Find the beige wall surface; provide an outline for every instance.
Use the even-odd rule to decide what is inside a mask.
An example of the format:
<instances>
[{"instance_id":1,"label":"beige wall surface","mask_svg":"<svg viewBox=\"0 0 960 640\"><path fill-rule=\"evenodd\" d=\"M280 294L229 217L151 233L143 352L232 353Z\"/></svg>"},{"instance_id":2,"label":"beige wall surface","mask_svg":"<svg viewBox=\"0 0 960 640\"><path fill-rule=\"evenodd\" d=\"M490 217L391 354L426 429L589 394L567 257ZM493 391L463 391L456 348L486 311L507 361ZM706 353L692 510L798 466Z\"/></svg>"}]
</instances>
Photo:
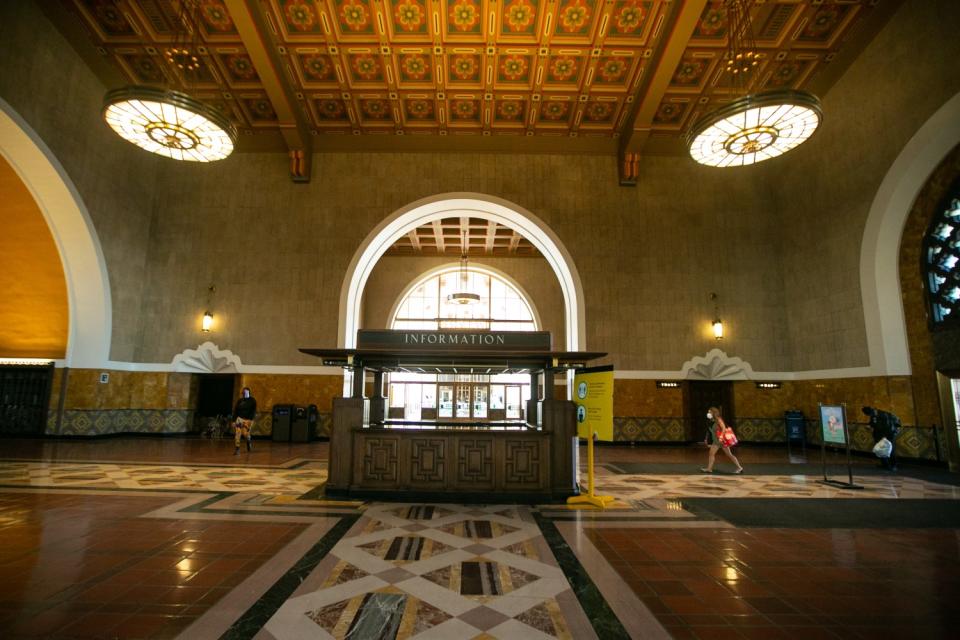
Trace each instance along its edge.
<instances>
[{"instance_id":1,"label":"beige wall surface","mask_svg":"<svg viewBox=\"0 0 960 640\"><path fill-rule=\"evenodd\" d=\"M470 266L485 266L506 274L528 295L540 318L542 326L538 329L551 332L554 346L559 349L565 344L564 327L565 317L564 302L557 278L548 263L543 258L500 258L479 256L469 260ZM370 329L387 329L391 319L390 312L407 286L419 279L428 271L446 265L458 265L458 260L452 256L419 258L384 256L377 263L364 290L363 304L363 327Z\"/></svg>"},{"instance_id":2,"label":"beige wall surface","mask_svg":"<svg viewBox=\"0 0 960 640\"><path fill-rule=\"evenodd\" d=\"M613 158L584 156L496 155L317 154L310 184L292 184L283 155L238 154L222 162L202 168L164 164L158 179L138 361L169 362L173 355L207 338L239 355L245 364L317 364L296 350L304 346L333 346L336 341L340 290L349 261L373 228L395 210L428 195L452 192L478 192L509 200L541 217L571 253L583 284L586 307L586 349L610 352L610 360L620 369L679 369L683 362L715 346L707 330L714 310L707 295L716 290L728 329L725 350L750 362L756 370L788 370L776 217L769 215L769 195L751 168L731 174L699 168L686 158L648 158L638 188L619 188ZM219 324L212 334L201 336L198 326L208 284L218 287L211 306ZM385 292L390 301L379 300L388 310L396 294Z\"/></svg>"},{"instance_id":3,"label":"beige wall surface","mask_svg":"<svg viewBox=\"0 0 960 640\"><path fill-rule=\"evenodd\" d=\"M859 277L861 244L867 215L880 183L905 145L924 122L960 89L960 43L955 30L960 21L960 4L954 0L907 0L823 100L824 124L812 139L785 159L769 162L769 181L776 184L775 196L785 234L783 271L792 367L797 371L869 365Z\"/></svg>"},{"instance_id":4,"label":"beige wall surface","mask_svg":"<svg viewBox=\"0 0 960 640\"><path fill-rule=\"evenodd\" d=\"M100 116L100 107L106 89L32 1L0 2L0 94L38 134L55 155L76 187L93 220L106 261L112 298L112 336L111 359L132 361L139 327L139 311L150 226L154 168L161 159L141 152L122 140L108 129Z\"/></svg>"}]
</instances>

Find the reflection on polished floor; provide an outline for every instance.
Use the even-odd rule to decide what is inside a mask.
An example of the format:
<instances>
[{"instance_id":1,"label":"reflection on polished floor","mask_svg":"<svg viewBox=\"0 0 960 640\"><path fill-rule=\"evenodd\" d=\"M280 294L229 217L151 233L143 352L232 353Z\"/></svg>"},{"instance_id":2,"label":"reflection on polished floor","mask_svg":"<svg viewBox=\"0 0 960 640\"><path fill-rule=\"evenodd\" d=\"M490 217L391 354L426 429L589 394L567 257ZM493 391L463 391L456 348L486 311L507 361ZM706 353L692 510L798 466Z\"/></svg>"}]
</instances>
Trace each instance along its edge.
<instances>
[{"instance_id":1,"label":"reflection on polished floor","mask_svg":"<svg viewBox=\"0 0 960 640\"><path fill-rule=\"evenodd\" d=\"M876 469L865 459L855 461L856 491L823 485L819 452L790 460L785 449L741 447L746 475L702 474L703 448L604 447L598 449L598 488L618 499L606 512L550 506L367 503L324 500L327 444L280 445L255 441L253 452L234 458L231 441L120 438L95 441L6 440L0 469L0 635L5 638L507 638L803 638L954 637L960 615L953 604L960 595L960 481L938 468L904 466L896 476ZM844 479L846 470L830 459L829 474Z\"/></svg>"}]
</instances>

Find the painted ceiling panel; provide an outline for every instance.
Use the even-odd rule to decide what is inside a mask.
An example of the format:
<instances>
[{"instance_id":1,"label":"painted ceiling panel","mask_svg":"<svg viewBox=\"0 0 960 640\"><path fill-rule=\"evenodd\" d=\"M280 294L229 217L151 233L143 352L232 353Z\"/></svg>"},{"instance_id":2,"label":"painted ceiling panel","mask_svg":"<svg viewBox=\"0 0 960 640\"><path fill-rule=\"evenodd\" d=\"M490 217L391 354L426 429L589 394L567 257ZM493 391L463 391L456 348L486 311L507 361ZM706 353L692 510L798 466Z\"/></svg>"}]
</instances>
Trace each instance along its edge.
<instances>
[{"instance_id":1,"label":"painted ceiling panel","mask_svg":"<svg viewBox=\"0 0 960 640\"><path fill-rule=\"evenodd\" d=\"M251 53L265 44L279 54L282 68L275 74L299 103L306 122L315 133L398 134L464 133L619 137L633 130L648 129L653 136L679 138L697 117L734 97L721 68L726 51L728 18L724 0L378 0L244 0L246 7L262 21L262 43L245 43L225 0L195 0L200 70L186 78L169 54L179 30L181 0L60 0L65 11L79 18L95 47L114 62L130 83L163 86L182 85L226 112L242 130L279 130L277 107ZM902 0L768 0L754 3L751 12L758 65L753 81L755 88L809 89L843 51L851 61L867 41L851 37L878 6L897 6ZM700 13L691 35L681 41L671 37L683 8L692 6ZM634 105L651 101L657 106L650 122L637 122ZM680 61L672 70L659 68L669 46ZM659 95L646 95L658 73L669 77Z\"/></svg>"}]
</instances>

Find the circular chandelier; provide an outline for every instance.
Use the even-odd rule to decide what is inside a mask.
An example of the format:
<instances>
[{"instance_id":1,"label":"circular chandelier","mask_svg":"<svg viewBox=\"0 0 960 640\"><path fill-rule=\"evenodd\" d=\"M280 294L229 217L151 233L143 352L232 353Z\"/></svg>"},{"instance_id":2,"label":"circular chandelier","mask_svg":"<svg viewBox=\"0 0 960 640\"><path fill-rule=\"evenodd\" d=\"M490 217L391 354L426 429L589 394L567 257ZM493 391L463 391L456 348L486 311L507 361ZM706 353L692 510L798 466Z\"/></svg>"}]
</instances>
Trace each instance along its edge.
<instances>
[{"instance_id":1,"label":"circular chandelier","mask_svg":"<svg viewBox=\"0 0 960 640\"><path fill-rule=\"evenodd\" d=\"M687 145L693 159L702 164L716 167L745 166L782 155L806 141L817 129L822 119L822 111L819 99L809 92L794 90L772 90L742 97L709 114L697 122L687 134Z\"/></svg>"},{"instance_id":2,"label":"circular chandelier","mask_svg":"<svg viewBox=\"0 0 960 640\"><path fill-rule=\"evenodd\" d=\"M224 159L232 153L237 137L236 129L222 113L182 92L142 86L130 86L108 92L104 98L103 117L107 124L121 137L143 149L176 160L208 162Z\"/></svg>"},{"instance_id":3,"label":"circular chandelier","mask_svg":"<svg viewBox=\"0 0 960 640\"><path fill-rule=\"evenodd\" d=\"M461 289L447 295L446 299L448 303L459 305L468 305L476 303L480 301L480 295L469 290L469 276L467 248L467 234L464 230L461 248L461 254L458 272Z\"/></svg>"}]
</instances>

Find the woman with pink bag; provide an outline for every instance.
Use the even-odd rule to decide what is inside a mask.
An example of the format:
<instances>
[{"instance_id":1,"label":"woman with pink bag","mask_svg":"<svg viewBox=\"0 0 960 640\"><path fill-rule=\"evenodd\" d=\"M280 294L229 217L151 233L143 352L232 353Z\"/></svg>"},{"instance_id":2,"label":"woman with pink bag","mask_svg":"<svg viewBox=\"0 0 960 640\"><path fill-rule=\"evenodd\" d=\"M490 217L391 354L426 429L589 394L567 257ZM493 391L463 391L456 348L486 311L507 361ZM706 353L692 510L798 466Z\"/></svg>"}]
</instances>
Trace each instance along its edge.
<instances>
[{"instance_id":1,"label":"woman with pink bag","mask_svg":"<svg viewBox=\"0 0 960 640\"><path fill-rule=\"evenodd\" d=\"M704 444L709 446L708 465L700 469L703 473L712 473L716 454L718 449L722 449L725 454L736 466L735 475L743 472L742 466L732 452L731 447L738 443L732 429L725 424L717 407L710 407L706 415L708 420L711 420L711 426L707 431Z\"/></svg>"}]
</instances>

